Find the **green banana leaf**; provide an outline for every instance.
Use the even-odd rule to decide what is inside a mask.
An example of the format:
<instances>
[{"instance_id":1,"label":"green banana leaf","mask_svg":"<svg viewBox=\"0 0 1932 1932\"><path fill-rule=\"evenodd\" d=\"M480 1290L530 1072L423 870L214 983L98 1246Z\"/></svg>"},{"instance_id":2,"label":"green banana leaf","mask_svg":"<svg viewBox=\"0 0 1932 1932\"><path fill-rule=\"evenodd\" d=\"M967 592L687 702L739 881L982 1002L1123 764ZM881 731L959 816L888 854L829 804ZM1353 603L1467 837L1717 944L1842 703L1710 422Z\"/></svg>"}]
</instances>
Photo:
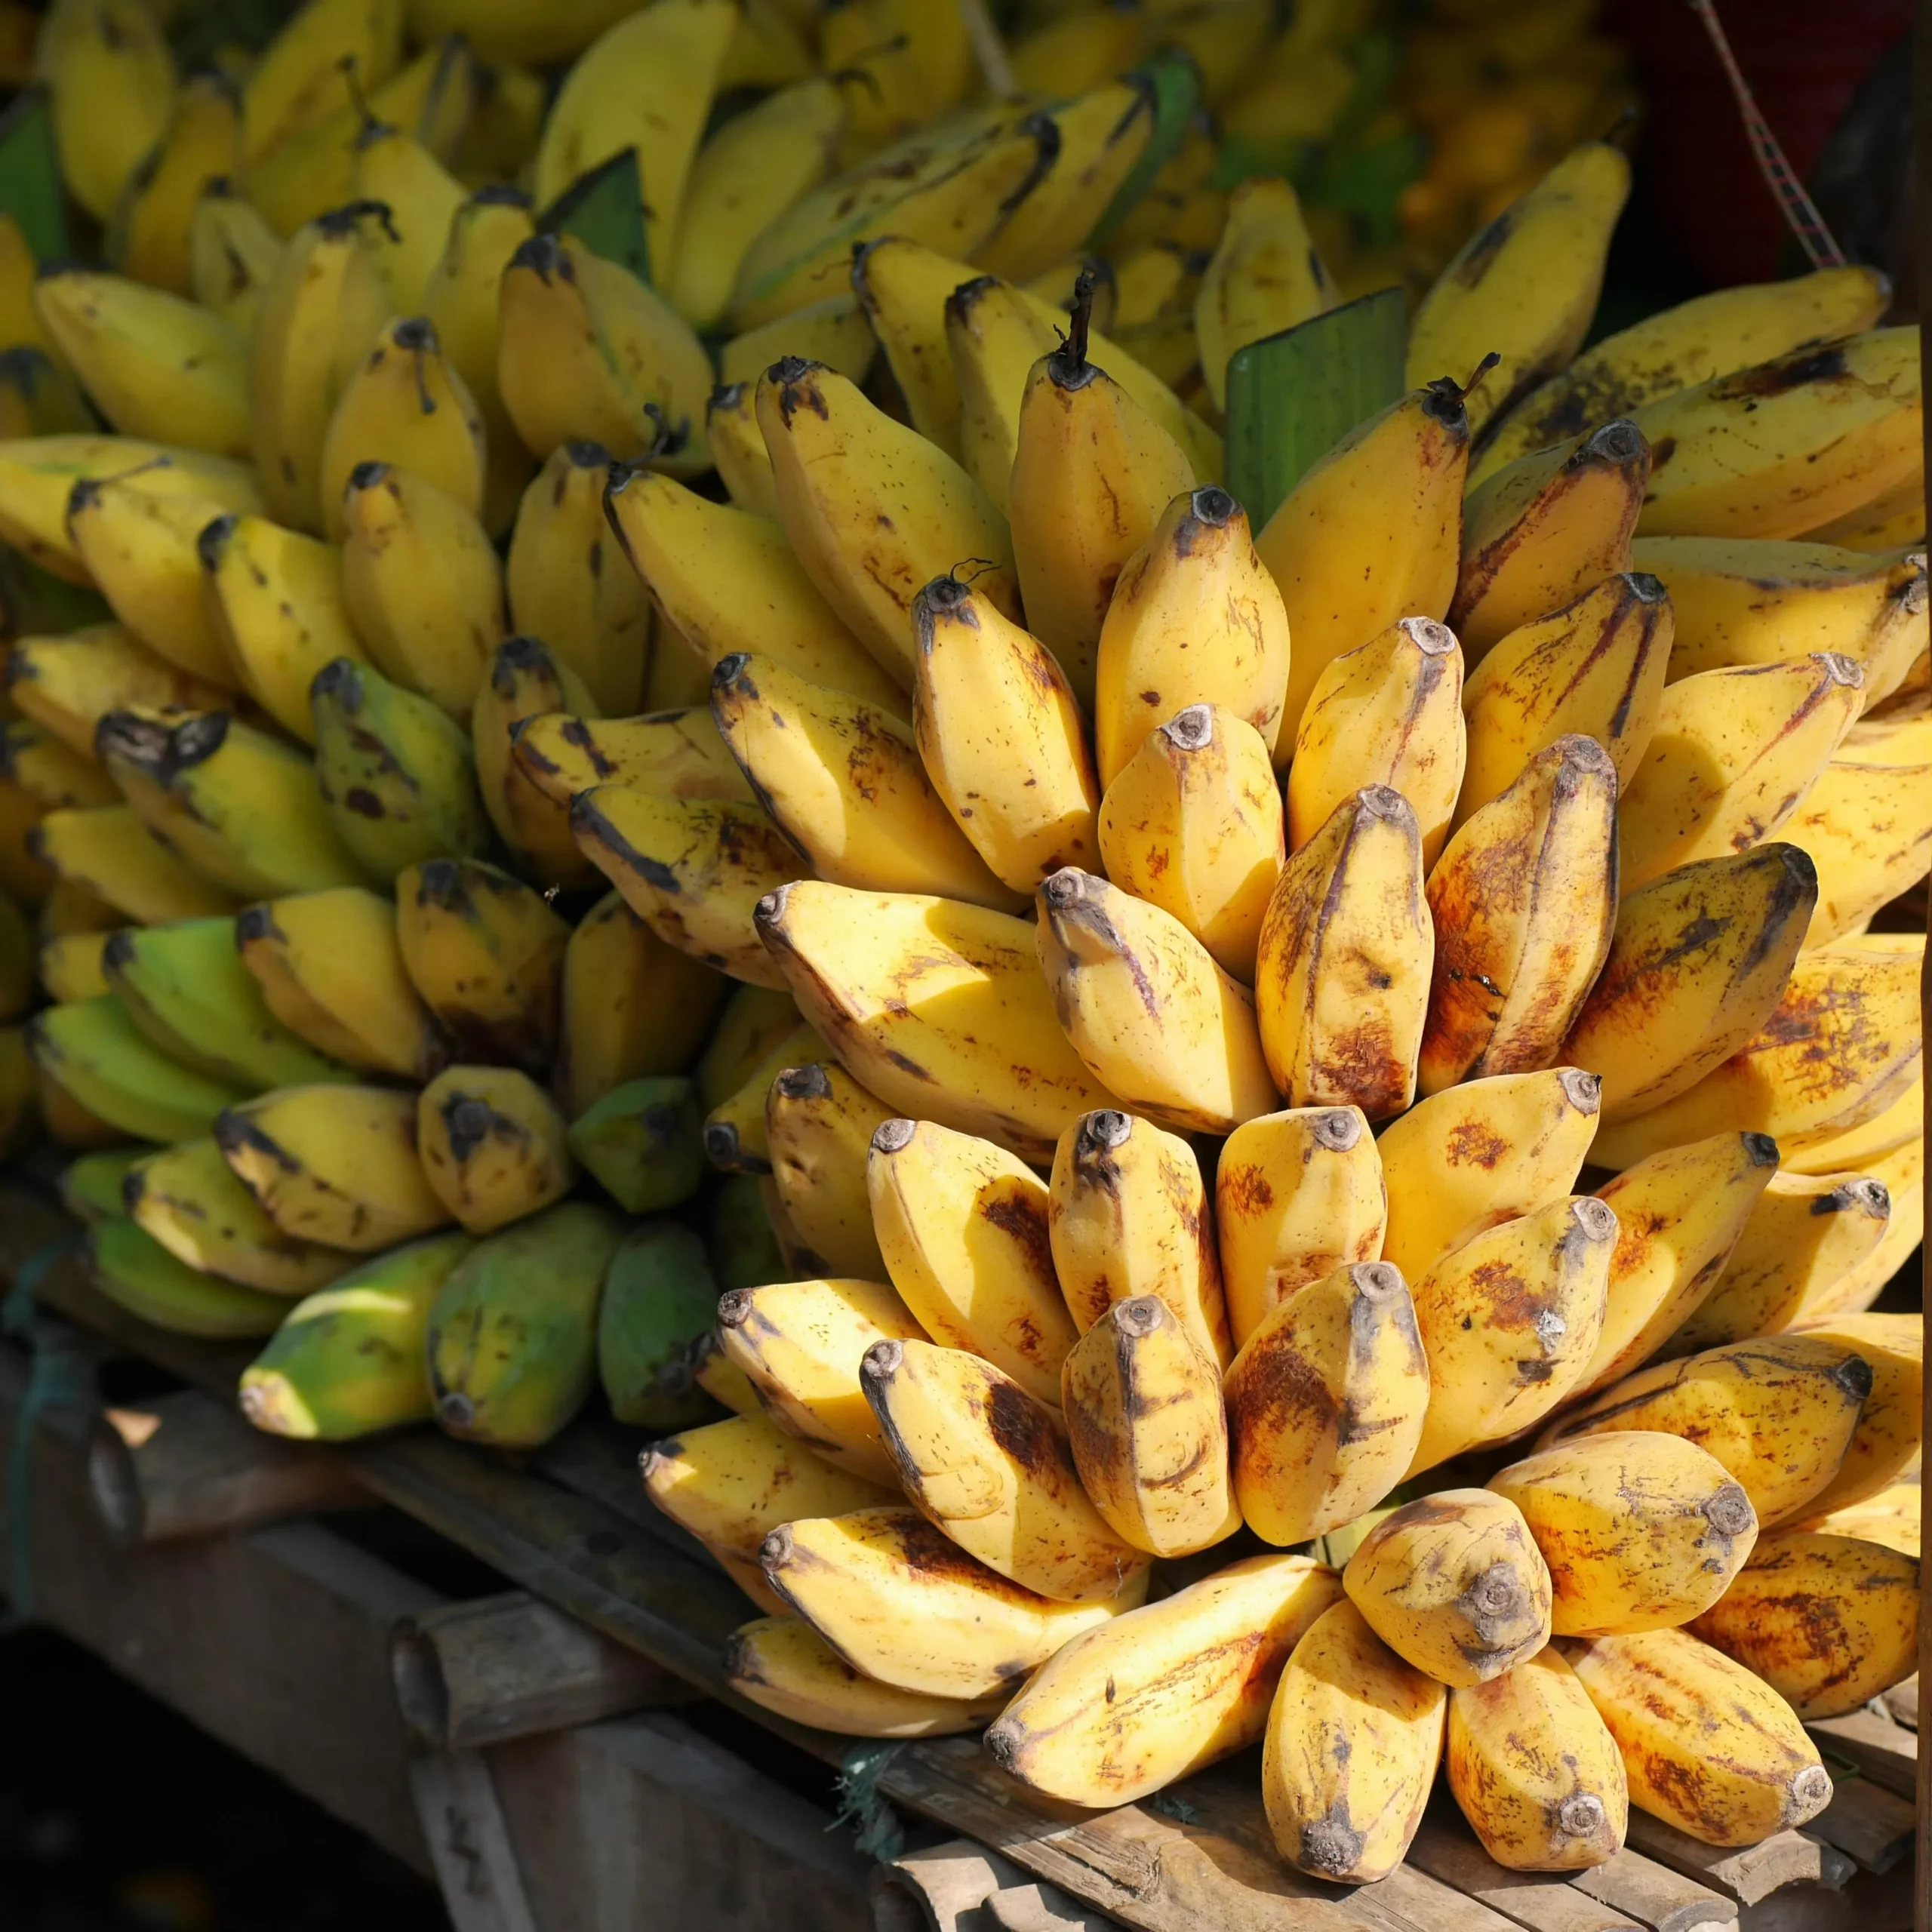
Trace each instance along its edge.
<instances>
[{"instance_id":1,"label":"green banana leaf","mask_svg":"<svg viewBox=\"0 0 1932 1932\"><path fill-rule=\"evenodd\" d=\"M622 266L648 285L652 281L645 221L645 204L637 151L632 147L610 158L575 180L537 219L536 226L540 232L569 235L592 253Z\"/></svg>"},{"instance_id":2,"label":"green banana leaf","mask_svg":"<svg viewBox=\"0 0 1932 1932\"><path fill-rule=\"evenodd\" d=\"M37 263L66 259L72 253L65 204L60 184L48 101L44 91L36 88L22 91L0 117L0 210L14 217Z\"/></svg>"},{"instance_id":3,"label":"green banana leaf","mask_svg":"<svg viewBox=\"0 0 1932 1932\"><path fill-rule=\"evenodd\" d=\"M1199 70L1191 57L1180 49L1158 51L1128 76L1148 87L1152 96L1154 128L1149 144L1083 245L1088 251L1100 251L1140 199L1183 140L1201 102Z\"/></svg>"}]
</instances>

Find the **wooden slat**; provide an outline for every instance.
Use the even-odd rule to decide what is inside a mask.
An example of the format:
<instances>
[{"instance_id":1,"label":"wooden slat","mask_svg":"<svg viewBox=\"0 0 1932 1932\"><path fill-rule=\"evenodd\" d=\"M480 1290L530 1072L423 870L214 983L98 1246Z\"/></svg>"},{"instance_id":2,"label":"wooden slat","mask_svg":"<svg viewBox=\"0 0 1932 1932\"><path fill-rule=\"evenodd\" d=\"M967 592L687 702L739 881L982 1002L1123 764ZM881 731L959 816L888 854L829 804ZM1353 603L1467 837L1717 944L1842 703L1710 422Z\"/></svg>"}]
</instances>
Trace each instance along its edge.
<instances>
[{"instance_id":1,"label":"wooden slat","mask_svg":"<svg viewBox=\"0 0 1932 1932\"><path fill-rule=\"evenodd\" d=\"M1529 1932L1638 1932L1637 1921L1570 1883L1566 1875L1511 1872L1492 1860L1463 1821L1445 1816L1426 1817L1410 1850L1409 1863L1456 1890L1471 1896Z\"/></svg>"},{"instance_id":2,"label":"wooden slat","mask_svg":"<svg viewBox=\"0 0 1932 1932\"><path fill-rule=\"evenodd\" d=\"M1801 1884L1818 1884L1835 1891L1841 1889L1857 1870L1857 1863L1844 1852L1815 1837L1792 1830L1780 1832L1749 1848L1727 1849L1705 1844L1659 1819L1633 1810L1626 1839L1629 1847L1747 1907L1756 1905L1783 1886Z\"/></svg>"},{"instance_id":3,"label":"wooden slat","mask_svg":"<svg viewBox=\"0 0 1932 1932\"><path fill-rule=\"evenodd\" d=\"M1917 1738L1914 1731L1893 1721L1875 1709L1866 1708L1841 1718L1820 1721L1808 1727L1828 1758L1835 1756L1856 1765L1863 1775L1884 1788L1909 1800L1914 1795L1916 1777Z\"/></svg>"},{"instance_id":4,"label":"wooden slat","mask_svg":"<svg viewBox=\"0 0 1932 1932\"><path fill-rule=\"evenodd\" d=\"M1863 1777L1839 1778L1832 1802L1806 1829L1850 1855L1865 1869L1881 1874L1889 1870L1910 1852L1915 1828L1914 1807L1909 1801Z\"/></svg>"},{"instance_id":5,"label":"wooden slat","mask_svg":"<svg viewBox=\"0 0 1932 1932\"><path fill-rule=\"evenodd\" d=\"M409 1778L420 1823L432 1860L454 1932L543 1932L531 1909L512 1841L488 1762L480 1752L466 1751L452 1754L425 1753L411 1761Z\"/></svg>"},{"instance_id":6,"label":"wooden slat","mask_svg":"<svg viewBox=\"0 0 1932 1932\"><path fill-rule=\"evenodd\" d=\"M1691 1932L1700 1926L1721 1925L1738 1918L1737 1902L1628 1847L1604 1865L1576 1875L1572 1882L1589 1895L1615 1907L1653 1932Z\"/></svg>"}]
</instances>

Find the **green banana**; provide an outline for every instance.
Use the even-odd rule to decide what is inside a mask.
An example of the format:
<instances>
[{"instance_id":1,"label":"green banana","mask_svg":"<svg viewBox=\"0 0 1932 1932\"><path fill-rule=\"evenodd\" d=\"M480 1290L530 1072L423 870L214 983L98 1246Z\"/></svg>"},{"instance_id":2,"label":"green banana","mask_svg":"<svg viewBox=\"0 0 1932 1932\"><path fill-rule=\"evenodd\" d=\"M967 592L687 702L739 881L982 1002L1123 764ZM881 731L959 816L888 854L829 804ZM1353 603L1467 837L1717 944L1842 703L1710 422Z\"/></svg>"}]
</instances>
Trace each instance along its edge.
<instances>
[{"instance_id":1,"label":"green banana","mask_svg":"<svg viewBox=\"0 0 1932 1932\"><path fill-rule=\"evenodd\" d=\"M718 1297L700 1238L689 1229L668 1220L648 1222L631 1232L610 1260L598 1318L596 1352L599 1377L617 1420L660 1432L687 1428L713 1418L716 1404L691 1381L688 1361L691 1346L714 1325Z\"/></svg>"},{"instance_id":2,"label":"green banana","mask_svg":"<svg viewBox=\"0 0 1932 1932\"><path fill-rule=\"evenodd\" d=\"M82 1106L110 1126L136 1138L170 1143L207 1134L223 1109L241 1103L245 1096L231 1085L218 1083L165 1056L136 1025L121 998L112 994L46 1009L29 1025L29 1044L36 1066Z\"/></svg>"},{"instance_id":3,"label":"green banana","mask_svg":"<svg viewBox=\"0 0 1932 1932\"><path fill-rule=\"evenodd\" d=\"M140 1319L170 1332L209 1339L251 1338L272 1334L289 1309L286 1300L255 1292L201 1273L180 1260L125 1217L112 1217L89 1229L86 1242L88 1264L96 1285L115 1304Z\"/></svg>"},{"instance_id":4,"label":"green banana","mask_svg":"<svg viewBox=\"0 0 1932 1932\"><path fill-rule=\"evenodd\" d=\"M696 1193L706 1172L703 1120L692 1081L681 1076L658 1076L631 1080L604 1096L571 1124L566 1140L572 1155L627 1212L654 1214L680 1204Z\"/></svg>"}]
</instances>

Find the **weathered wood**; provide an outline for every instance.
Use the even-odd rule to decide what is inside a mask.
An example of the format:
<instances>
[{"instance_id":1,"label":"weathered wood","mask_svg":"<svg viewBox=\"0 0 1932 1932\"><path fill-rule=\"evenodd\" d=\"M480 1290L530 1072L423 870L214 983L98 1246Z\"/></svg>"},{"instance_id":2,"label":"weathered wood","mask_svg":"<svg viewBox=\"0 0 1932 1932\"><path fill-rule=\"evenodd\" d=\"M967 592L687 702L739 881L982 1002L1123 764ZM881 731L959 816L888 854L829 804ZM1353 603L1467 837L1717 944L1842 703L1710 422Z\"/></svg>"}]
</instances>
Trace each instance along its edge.
<instances>
[{"instance_id":1,"label":"weathered wood","mask_svg":"<svg viewBox=\"0 0 1932 1932\"><path fill-rule=\"evenodd\" d=\"M529 1905L513 1844L488 1764L480 1752L464 1750L451 1754L423 1753L409 1766L411 1791L454 1932L542 1932Z\"/></svg>"},{"instance_id":2,"label":"weathered wood","mask_svg":"<svg viewBox=\"0 0 1932 1932\"><path fill-rule=\"evenodd\" d=\"M1917 1739L1914 1732L1883 1715L1876 1709L1868 1707L1840 1718L1820 1721L1808 1727L1828 1759L1835 1756L1857 1766L1860 1774L1884 1788L1909 1800L1914 1795L1916 1780Z\"/></svg>"},{"instance_id":3,"label":"weathered wood","mask_svg":"<svg viewBox=\"0 0 1932 1932\"><path fill-rule=\"evenodd\" d=\"M1630 1847L1733 1899L1741 1906L1753 1906L1782 1887L1807 1883L1841 1890L1858 1869L1855 1860L1826 1841L1795 1830L1784 1831L1747 1848L1729 1849L1705 1844L1660 1820L1632 1809L1626 1839Z\"/></svg>"},{"instance_id":4,"label":"weathered wood","mask_svg":"<svg viewBox=\"0 0 1932 1932\"><path fill-rule=\"evenodd\" d=\"M373 1500L341 1460L326 1451L284 1442L253 1429L232 1407L198 1390L187 1389L144 1403L103 1411L92 1433L88 1451L89 1489L96 1509L111 1536L123 1546L226 1532L317 1511L368 1506Z\"/></svg>"},{"instance_id":5,"label":"weathered wood","mask_svg":"<svg viewBox=\"0 0 1932 1932\"><path fill-rule=\"evenodd\" d=\"M1909 1801L1862 1777L1838 1778L1832 1802L1806 1829L1850 1855L1866 1871L1886 1872L1911 1851L1916 1824L1913 1806Z\"/></svg>"},{"instance_id":6,"label":"weathered wood","mask_svg":"<svg viewBox=\"0 0 1932 1932\"><path fill-rule=\"evenodd\" d=\"M669 1714L651 1713L518 1740L491 1749L489 1758L534 1917L545 1932L636 1932L637 1927L783 1928L783 1932L866 1932L871 1921L866 1896L869 1866L844 1833L828 1833L825 1814Z\"/></svg>"},{"instance_id":7,"label":"weathered wood","mask_svg":"<svg viewBox=\"0 0 1932 1932\"><path fill-rule=\"evenodd\" d=\"M1461 1893L1466 1894L1530 1932L1637 1932L1636 1922L1615 1907L1576 1887L1564 1875L1512 1872L1494 1863L1461 1820L1431 1815L1425 1820L1410 1850L1409 1863Z\"/></svg>"},{"instance_id":8,"label":"weathered wood","mask_svg":"<svg viewBox=\"0 0 1932 1932\"><path fill-rule=\"evenodd\" d=\"M1574 1875L1572 1881L1579 1889L1617 1909L1654 1932L1694 1932L1697 1927L1724 1924L1739 1917L1737 1902L1628 1847L1604 1864Z\"/></svg>"},{"instance_id":9,"label":"weathered wood","mask_svg":"<svg viewBox=\"0 0 1932 1932\"><path fill-rule=\"evenodd\" d=\"M1427 1932L1513 1932L1513 1922L1481 1900L1447 1884L1407 1861L1387 1878L1354 1893L1347 1903L1358 1917L1371 1910L1392 1912L1404 1924L1427 1928Z\"/></svg>"},{"instance_id":10,"label":"weathered wood","mask_svg":"<svg viewBox=\"0 0 1932 1932\"><path fill-rule=\"evenodd\" d=\"M638 1707L681 1700L691 1694L684 1683L637 1651L611 1641L538 1598L518 1591L441 1607L399 1622L392 1633L391 1669L398 1707L410 1730L426 1749L439 1752L461 1751L609 1717Z\"/></svg>"},{"instance_id":11,"label":"weathered wood","mask_svg":"<svg viewBox=\"0 0 1932 1932\"><path fill-rule=\"evenodd\" d=\"M1037 1881L1004 1889L988 1896L979 1916L989 1932L1107 1932L1113 1921L1089 1909L1057 1887Z\"/></svg>"},{"instance_id":12,"label":"weathered wood","mask_svg":"<svg viewBox=\"0 0 1932 1932\"><path fill-rule=\"evenodd\" d=\"M1918 1675L1915 1675L1884 1694L1880 1700L1897 1722L1915 1730L1918 1727Z\"/></svg>"},{"instance_id":13,"label":"weathered wood","mask_svg":"<svg viewBox=\"0 0 1932 1932\"><path fill-rule=\"evenodd\" d=\"M979 1932L978 1909L997 1890L1021 1883L1025 1875L1020 1869L971 1839L956 1838L878 1866L870 1875L869 1887L875 1932Z\"/></svg>"}]
</instances>

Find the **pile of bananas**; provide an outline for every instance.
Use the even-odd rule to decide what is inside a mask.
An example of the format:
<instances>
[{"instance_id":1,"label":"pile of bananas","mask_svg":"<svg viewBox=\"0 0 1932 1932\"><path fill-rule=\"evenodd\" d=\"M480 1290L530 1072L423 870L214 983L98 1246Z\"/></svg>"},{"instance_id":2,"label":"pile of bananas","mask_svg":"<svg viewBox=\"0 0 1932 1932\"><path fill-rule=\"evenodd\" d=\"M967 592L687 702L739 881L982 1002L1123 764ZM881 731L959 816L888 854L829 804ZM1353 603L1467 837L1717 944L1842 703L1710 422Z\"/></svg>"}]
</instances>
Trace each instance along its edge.
<instances>
[{"instance_id":1,"label":"pile of bananas","mask_svg":"<svg viewBox=\"0 0 1932 1932\"><path fill-rule=\"evenodd\" d=\"M1832 1788L1802 1721L1852 1709L1913 1668L1922 1318L1872 1309L1922 1234L1921 941L1878 917L1932 867L1932 731L1918 331L1883 326L1883 278L1854 268L1702 297L1582 352L1629 176L1616 149L1586 143L1494 217L1419 304L1404 395L1346 436L1256 527L1225 485L1216 411L1229 355L1335 300L1291 184L1265 177L1238 192L1189 309L1186 393L1108 333L1091 238L1159 202L1160 78L1102 76L1050 106L977 100L971 42L949 8L854 0L816 23L821 78L776 71L806 26L782 5L662 0L628 13L417 0L412 61L389 0L312 0L239 83L176 85L137 0L56 0L40 48L72 197L106 221L111 269L44 270L0 227L1 533L19 583L60 591L76 621L11 648L0 845L0 963L13 1026L0 1036L8 1144L51 1136L103 1291L164 1327L266 1342L240 1398L264 1430L337 1440L415 1421L512 1449L555 1436L601 1383L617 1419L652 1434L645 1486L769 1614L738 1633L729 1669L746 1698L833 1730L897 1737L976 1728L1014 1778L1061 1801L1126 1802L1254 1741L1281 1855L1319 1878L1371 1881L1401 1861L1439 1764L1484 1845L1509 1866L1564 1870L1611 1856L1632 1801L1704 1841L1739 1845L1814 1814ZM531 212L626 151L638 155L645 249L629 266ZM519 76L589 41L546 111ZM764 97L704 134L714 94L752 82Z\"/></svg>"}]
</instances>

